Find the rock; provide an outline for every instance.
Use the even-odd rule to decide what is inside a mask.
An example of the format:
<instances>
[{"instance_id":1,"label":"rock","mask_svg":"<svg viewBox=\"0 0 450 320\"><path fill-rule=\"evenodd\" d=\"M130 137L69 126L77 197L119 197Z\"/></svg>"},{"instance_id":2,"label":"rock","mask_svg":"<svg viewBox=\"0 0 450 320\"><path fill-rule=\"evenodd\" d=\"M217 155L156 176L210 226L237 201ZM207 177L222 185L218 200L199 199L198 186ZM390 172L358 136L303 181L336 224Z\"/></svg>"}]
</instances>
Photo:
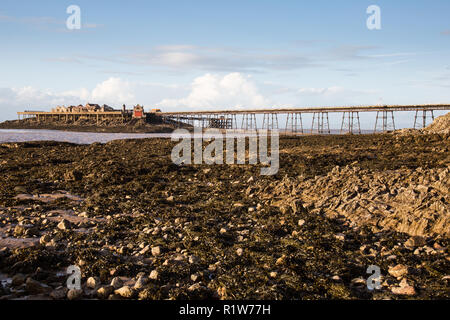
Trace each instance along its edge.
<instances>
[{"instance_id":1,"label":"rock","mask_svg":"<svg viewBox=\"0 0 450 320\"><path fill-rule=\"evenodd\" d=\"M225 228L221 228L219 232L221 233L219 234L226 234L228 230Z\"/></svg>"},{"instance_id":2,"label":"rock","mask_svg":"<svg viewBox=\"0 0 450 320\"><path fill-rule=\"evenodd\" d=\"M26 278L24 275L19 273L19 274L14 275L12 278L12 280L11 284L13 287L17 287L21 285L25 282Z\"/></svg>"},{"instance_id":3,"label":"rock","mask_svg":"<svg viewBox=\"0 0 450 320\"><path fill-rule=\"evenodd\" d=\"M87 212L83 212L81 213L77 216L84 218L89 218L89 214Z\"/></svg>"},{"instance_id":4,"label":"rock","mask_svg":"<svg viewBox=\"0 0 450 320\"><path fill-rule=\"evenodd\" d=\"M26 228L25 227L20 225L16 225L14 229L13 233L15 237L19 237L25 235L26 232Z\"/></svg>"},{"instance_id":5,"label":"rock","mask_svg":"<svg viewBox=\"0 0 450 320\"><path fill-rule=\"evenodd\" d=\"M226 287L222 286L223 287L219 287L217 290L217 293L218 295L221 299L222 301L227 295Z\"/></svg>"},{"instance_id":6,"label":"rock","mask_svg":"<svg viewBox=\"0 0 450 320\"><path fill-rule=\"evenodd\" d=\"M416 292L414 287L409 285L406 280L407 279L403 279L400 284L399 287L393 287L391 290L393 294L398 295L404 295L411 296L416 295Z\"/></svg>"},{"instance_id":7,"label":"rock","mask_svg":"<svg viewBox=\"0 0 450 320\"><path fill-rule=\"evenodd\" d=\"M420 247L426 245L426 242L424 238L419 236L412 236L414 237L410 237L405 243L405 247L413 248Z\"/></svg>"},{"instance_id":8,"label":"rock","mask_svg":"<svg viewBox=\"0 0 450 320\"><path fill-rule=\"evenodd\" d=\"M31 278L27 278L26 283L26 289L28 293L33 294L40 294L48 291L49 287L45 286L39 282Z\"/></svg>"},{"instance_id":9,"label":"rock","mask_svg":"<svg viewBox=\"0 0 450 320\"><path fill-rule=\"evenodd\" d=\"M342 280L338 275L333 275L335 276L331 277L331 280L338 282Z\"/></svg>"},{"instance_id":10,"label":"rock","mask_svg":"<svg viewBox=\"0 0 450 320\"><path fill-rule=\"evenodd\" d=\"M339 233L335 235L335 237L337 240L344 241L345 239L345 235L341 233Z\"/></svg>"},{"instance_id":11,"label":"rock","mask_svg":"<svg viewBox=\"0 0 450 320\"><path fill-rule=\"evenodd\" d=\"M114 293L124 298L130 298L132 297L134 293L132 289L128 286L124 286L114 291Z\"/></svg>"},{"instance_id":12,"label":"rock","mask_svg":"<svg viewBox=\"0 0 450 320\"><path fill-rule=\"evenodd\" d=\"M204 289L204 285L203 287L200 283L196 283L194 284L189 287L188 286L188 291L192 292L195 291L199 290Z\"/></svg>"},{"instance_id":13,"label":"rock","mask_svg":"<svg viewBox=\"0 0 450 320\"><path fill-rule=\"evenodd\" d=\"M364 278L358 277L359 278L355 278L351 280L351 286L357 287L361 287L366 285L366 280Z\"/></svg>"},{"instance_id":14,"label":"rock","mask_svg":"<svg viewBox=\"0 0 450 320\"><path fill-rule=\"evenodd\" d=\"M78 181L82 180L83 176L83 173L78 170L68 170L64 175L64 179L67 181Z\"/></svg>"},{"instance_id":15,"label":"rock","mask_svg":"<svg viewBox=\"0 0 450 320\"><path fill-rule=\"evenodd\" d=\"M149 250L150 252L150 246L145 246L139 253L142 255L146 254Z\"/></svg>"},{"instance_id":16,"label":"rock","mask_svg":"<svg viewBox=\"0 0 450 320\"><path fill-rule=\"evenodd\" d=\"M69 221L65 219L63 219L58 223L57 228L61 230L67 230L71 229L71 225Z\"/></svg>"},{"instance_id":17,"label":"rock","mask_svg":"<svg viewBox=\"0 0 450 320\"><path fill-rule=\"evenodd\" d=\"M112 292L113 292L114 288L115 287L109 286L102 286L104 287L100 287L97 291L97 297L101 299L107 299Z\"/></svg>"},{"instance_id":18,"label":"rock","mask_svg":"<svg viewBox=\"0 0 450 320\"><path fill-rule=\"evenodd\" d=\"M83 294L83 292L80 288L80 290L76 289L70 289L67 293L67 298L70 300L77 300L81 298Z\"/></svg>"},{"instance_id":19,"label":"rock","mask_svg":"<svg viewBox=\"0 0 450 320\"><path fill-rule=\"evenodd\" d=\"M199 279L199 275L196 273L197 274L192 274L190 277L190 279L194 282L195 282Z\"/></svg>"},{"instance_id":20,"label":"rock","mask_svg":"<svg viewBox=\"0 0 450 320\"><path fill-rule=\"evenodd\" d=\"M158 272L157 270L152 270L149 276L149 278L153 280L157 280L158 278L159 273Z\"/></svg>"},{"instance_id":21,"label":"rock","mask_svg":"<svg viewBox=\"0 0 450 320\"><path fill-rule=\"evenodd\" d=\"M46 234L44 235L40 238L40 244L43 245L44 245L50 242L51 240L51 239L50 235Z\"/></svg>"},{"instance_id":22,"label":"rock","mask_svg":"<svg viewBox=\"0 0 450 320\"><path fill-rule=\"evenodd\" d=\"M11 250L7 247L2 247L0 250L0 258L3 258L8 256L9 254L10 256Z\"/></svg>"},{"instance_id":23,"label":"rock","mask_svg":"<svg viewBox=\"0 0 450 320\"><path fill-rule=\"evenodd\" d=\"M97 277L89 277L87 280L86 285L88 288L93 289L97 288L100 284L100 279Z\"/></svg>"},{"instance_id":24,"label":"rock","mask_svg":"<svg viewBox=\"0 0 450 320\"><path fill-rule=\"evenodd\" d=\"M305 224L305 220L304 219L300 219L299 221L298 219L298 226L301 226Z\"/></svg>"},{"instance_id":25,"label":"rock","mask_svg":"<svg viewBox=\"0 0 450 320\"><path fill-rule=\"evenodd\" d=\"M140 276L137 280L134 286L135 289L142 289L147 283L147 278L144 276Z\"/></svg>"},{"instance_id":26,"label":"rock","mask_svg":"<svg viewBox=\"0 0 450 320\"><path fill-rule=\"evenodd\" d=\"M27 193L27 189L23 186L15 186L13 190L18 193L26 194Z\"/></svg>"},{"instance_id":27,"label":"rock","mask_svg":"<svg viewBox=\"0 0 450 320\"><path fill-rule=\"evenodd\" d=\"M282 255L281 257L277 259L275 263L277 266L282 265L284 264L286 259L286 255Z\"/></svg>"},{"instance_id":28,"label":"rock","mask_svg":"<svg viewBox=\"0 0 450 320\"><path fill-rule=\"evenodd\" d=\"M243 252L243 249L242 248L238 248L236 251L236 253L238 256L242 256Z\"/></svg>"},{"instance_id":29,"label":"rock","mask_svg":"<svg viewBox=\"0 0 450 320\"><path fill-rule=\"evenodd\" d=\"M278 272L270 272L270 277L272 278L276 278L278 274L276 273Z\"/></svg>"},{"instance_id":30,"label":"rock","mask_svg":"<svg viewBox=\"0 0 450 320\"><path fill-rule=\"evenodd\" d=\"M389 268L388 273L397 278L399 278L407 274L408 274L408 267L404 265L400 264L397 265Z\"/></svg>"},{"instance_id":31,"label":"rock","mask_svg":"<svg viewBox=\"0 0 450 320\"><path fill-rule=\"evenodd\" d=\"M170 196L166 198L166 201L171 202L175 201L174 200L174 196Z\"/></svg>"},{"instance_id":32,"label":"rock","mask_svg":"<svg viewBox=\"0 0 450 320\"><path fill-rule=\"evenodd\" d=\"M151 250L152 255L155 256L159 256L161 253L161 247L159 246L155 246L157 247L153 247Z\"/></svg>"},{"instance_id":33,"label":"rock","mask_svg":"<svg viewBox=\"0 0 450 320\"><path fill-rule=\"evenodd\" d=\"M190 264L194 264L199 263L200 259L195 255L190 255L188 260Z\"/></svg>"},{"instance_id":34,"label":"rock","mask_svg":"<svg viewBox=\"0 0 450 320\"><path fill-rule=\"evenodd\" d=\"M58 300L64 299L67 295L69 290L65 287L60 286L51 292L50 295L53 299Z\"/></svg>"},{"instance_id":35,"label":"rock","mask_svg":"<svg viewBox=\"0 0 450 320\"><path fill-rule=\"evenodd\" d=\"M110 285L116 289L117 289L123 286L123 281L118 277L114 277L112 280Z\"/></svg>"}]
</instances>

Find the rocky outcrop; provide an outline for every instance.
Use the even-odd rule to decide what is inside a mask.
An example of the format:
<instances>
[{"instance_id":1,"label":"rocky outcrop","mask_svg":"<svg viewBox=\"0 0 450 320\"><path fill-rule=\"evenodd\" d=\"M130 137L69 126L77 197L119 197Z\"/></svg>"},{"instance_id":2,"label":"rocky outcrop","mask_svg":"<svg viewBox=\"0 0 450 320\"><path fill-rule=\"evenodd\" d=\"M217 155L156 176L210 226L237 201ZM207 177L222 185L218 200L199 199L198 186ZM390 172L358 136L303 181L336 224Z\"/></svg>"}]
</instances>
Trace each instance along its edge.
<instances>
[{"instance_id":1,"label":"rocky outcrop","mask_svg":"<svg viewBox=\"0 0 450 320\"><path fill-rule=\"evenodd\" d=\"M281 181L264 186L258 186L260 197L269 201L271 205L279 207L283 210L290 208L295 212L302 210L302 205L314 213L322 212L331 217L344 216L358 226L370 225L374 231L385 230L393 230L410 234L424 236L439 235L450 236L450 209L449 204L450 172L449 168L425 169L419 168L415 170L405 169L380 172L373 172L349 166L341 167L337 166L326 175L307 180L302 177L294 178L285 178Z\"/></svg>"},{"instance_id":2,"label":"rocky outcrop","mask_svg":"<svg viewBox=\"0 0 450 320\"><path fill-rule=\"evenodd\" d=\"M425 133L439 134L448 135L450 134L450 113L446 113L448 114L439 117L434 120L432 124L422 130Z\"/></svg>"}]
</instances>

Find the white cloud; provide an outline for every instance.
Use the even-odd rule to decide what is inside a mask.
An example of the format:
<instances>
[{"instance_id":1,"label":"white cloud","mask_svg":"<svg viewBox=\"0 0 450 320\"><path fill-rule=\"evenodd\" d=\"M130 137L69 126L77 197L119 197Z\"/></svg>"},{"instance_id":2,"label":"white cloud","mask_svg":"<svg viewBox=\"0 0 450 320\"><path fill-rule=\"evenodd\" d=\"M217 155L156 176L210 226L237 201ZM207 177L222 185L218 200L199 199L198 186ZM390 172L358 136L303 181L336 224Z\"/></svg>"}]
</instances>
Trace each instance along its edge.
<instances>
[{"instance_id":1,"label":"white cloud","mask_svg":"<svg viewBox=\"0 0 450 320\"><path fill-rule=\"evenodd\" d=\"M41 110L46 111L58 105L71 105L84 104L87 102L102 104L109 104L116 107L123 103L133 103L135 98L132 84L119 78L112 77L98 84L95 88L91 90L84 88L59 92L55 92L51 90L43 90L28 86L17 88L0 88L0 107L2 111L1 115L3 120L14 118L17 111L30 110Z\"/></svg>"},{"instance_id":2,"label":"white cloud","mask_svg":"<svg viewBox=\"0 0 450 320\"><path fill-rule=\"evenodd\" d=\"M122 80L118 78L113 77L97 85L93 90L91 94L91 99L95 101L105 101L109 103L117 103L121 104L135 99L132 88L129 82Z\"/></svg>"},{"instance_id":3,"label":"white cloud","mask_svg":"<svg viewBox=\"0 0 450 320\"><path fill-rule=\"evenodd\" d=\"M291 106L297 106L352 105L376 103L381 95L380 91L344 87L338 85L326 87L293 87L281 86L272 82L254 82L251 76L235 72L226 74L216 74L208 73L193 79L190 85L175 83L164 84L152 82L133 82L117 77L111 77L90 88L82 88L56 92L52 90L43 90L28 86L19 88L0 88L0 120L15 119L17 111L30 110L40 110L47 111L58 105L72 105L83 104L87 102L110 105L118 109L122 103L129 106L139 103L149 109L159 107L166 111L236 109L252 109Z\"/></svg>"},{"instance_id":4,"label":"white cloud","mask_svg":"<svg viewBox=\"0 0 450 320\"><path fill-rule=\"evenodd\" d=\"M259 93L258 89L248 76L247 77L240 73L230 73L222 77L220 75L208 74L195 78L191 86L191 91L187 97L179 99L164 99L158 105L162 107L190 108L193 109L230 109L250 107L256 108L267 107L269 100Z\"/></svg>"}]
</instances>

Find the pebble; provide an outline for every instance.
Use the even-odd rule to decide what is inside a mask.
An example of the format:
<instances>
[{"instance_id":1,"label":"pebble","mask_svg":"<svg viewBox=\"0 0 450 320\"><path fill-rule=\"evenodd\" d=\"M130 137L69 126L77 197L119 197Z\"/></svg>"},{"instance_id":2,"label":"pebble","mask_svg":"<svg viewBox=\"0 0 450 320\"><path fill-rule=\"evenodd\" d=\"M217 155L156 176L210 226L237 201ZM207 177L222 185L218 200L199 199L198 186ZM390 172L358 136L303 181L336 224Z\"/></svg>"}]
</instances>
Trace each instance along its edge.
<instances>
[{"instance_id":1,"label":"pebble","mask_svg":"<svg viewBox=\"0 0 450 320\"><path fill-rule=\"evenodd\" d=\"M152 270L149 276L149 278L153 280L157 280L159 275L158 271L156 270Z\"/></svg>"},{"instance_id":2,"label":"pebble","mask_svg":"<svg viewBox=\"0 0 450 320\"><path fill-rule=\"evenodd\" d=\"M27 278L26 283L26 290L31 294L38 294L43 293L49 288L44 287L41 283L31 278Z\"/></svg>"},{"instance_id":3,"label":"pebble","mask_svg":"<svg viewBox=\"0 0 450 320\"><path fill-rule=\"evenodd\" d=\"M192 281L196 282L199 278L199 275L197 274L192 274L190 277Z\"/></svg>"},{"instance_id":4,"label":"pebble","mask_svg":"<svg viewBox=\"0 0 450 320\"><path fill-rule=\"evenodd\" d=\"M122 297L127 298L131 298L133 295L133 290L128 286L124 286L114 291L114 293L121 296Z\"/></svg>"},{"instance_id":5,"label":"pebble","mask_svg":"<svg viewBox=\"0 0 450 320\"><path fill-rule=\"evenodd\" d=\"M411 296L416 295L416 293L415 288L407 283L406 279L403 279L399 285L399 287L393 287L391 290L393 294L400 295L406 295Z\"/></svg>"},{"instance_id":6,"label":"pebble","mask_svg":"<svg viewBox=\"0 0 450 320\"><path fill-rule=\"evenodd\" d=\"M242 256L243 252L243 249L242 248L238 248L236 251L236 253L238 256Z\"/></svg>"},{"instance_id":7,"label":"pebble","mask_svg":"<svg viewBox=\"0 0 450 320\"><path fill-rule=\"evenodd\" d=\"M147 283L147 278L144 276L140 276L137 280L134 286L135 289L142 289Z\"/></svg>"},{"instance_id":8,"label":"pebble","mask_svg":"<svg viewBox=\"0 0 450 320\"><path fill-rule=\"evenodd\" d=\"M123 286L123 281L118 277L114 277L111 282L111 286L115 288L116 289L117 289Z\"/></svg>"},{"instance_id":9,"label":"pebble","mask_svg":"<svg viewBox=\"0 0 450 320\"><path fill-rule=\"evenodd\" d=\"M303 226L305 224L305 220L304 219L300 219L299 221L298 219L298 226Z\"/></svg>"},{"instance_id":10,"label":"pebble","mask_svg":"<svg viewBox=\"0 0 450 320\"><path fill-rule=\"evenodd\" d=\"M345 239L345 235L341 233L339 233L335 235L335 237L337 240L344 241Z\"/></svg>"},{"instance_id":11,"label":"pebble","mask_svg":"<svg viewBox=\"0 0 450 320\"><path fill-rule=\"evenodd\" d=\"M68 289L65 287L60 286L51 292L50 295L53 299L58 300L64 299L67 295L68 293Z\"/></svg>"},{"instance_id":12,"label":"pebble","mask_svg":"<svg viewBox=\"0 0 450 320\"><path fill-rule=\"evenodd\" d=\"M388 273L397 278L399 278L407 274L408 274L408 267L404 265L400 264L397 265L389 268Z\"/></svg>"},{"instance_id":13,"label":"pebble","mask_svg":"<svg viewBox=\"0 0 450 320\"><path fill-rule=\"evenodd\" d=\"M96 278L92 277L88 277L86 285L88 288L95 289L98 285L99 287L100 281L99 279L95 277Z\"/></svg>"},{"instance_id":14,"label":"pebble","mask_svg":"<svg viewBox=\"0 0 450 320\"><path fill-rule=\"evenodd\" d=\"M107 299L112 292L113 292L114 288L115 287L109 286L105 286L101 287L97 290L97 294L98 298L103 299Z\"/></svg>"},{"instance_id":15,"label":"pebble","mask_svg":"<svg viewBox=\"0 0 450 320\"><path fill-rule=\"evenodd\" d=\"M286 255L282 255L281 257L276 260L275 264L277 265L281 265L285 263Z\"/></svg>"},{"instance_id":16,"label":"pebble","mask_svg":"<svg viewBox=\"0 0 450 320\"><path fill-rule=\"evenodd\" d=\"M151 250L152 255L155 256L156 256L160 255L161 251L161 247L159 246L155 246L157 247L153 247Z\"/></svg>"},{"instance_id":17,"label":"pebble","mask_svg":"<svg viewBox=\"0 0 450 320\"><path fill-rule=\"evenodd\" d=\"M195 255L191 255L188 260L190 264L195 264L199 262L201 260Z\"/></svg>"},{"instance_id":18,"label":"pebble","mask_svg":"<svg viewBox=\"0 0 450 320\"><path fill-rule=\"evenodd\" d=\"M47 234L45 235L43 235L40 239L40 244L43 245L44 245L50 242L51 241L51 237Z\"/></svg>"},{"instance_id":19,"label":"pebble","mask_svg":"<svg viewBox=\"0 0 450 320\"><path fill-rule=\"evenodd\" d=\"M150 252L150 246L145 246L139 253L142 255L146 254L149 250Z\"/></svg>"},{"instance_id":20,"label":"pebble","mask_svg":"<svg viewBox=\"0 0 450 320\"><path fill-rule=\"evenodd\" d=\"M24 275L19 273L20 274L13 275L11 284L14 288L15 287L22 285L25 281L26 279Z\"/></svg>"},{"instance_id":21,"label":"pebble","mask_svg":"<svg viewBox=\"0 0 450 320\"><path fill-rule=\"evenodd\" d=\"M57 228L61 230L69 230L71 227L71 225L69 221L65 219L63 219L58 223Z\"/></svg>"},{"instance_id":22,"label":"pebble","mask_svg":"<svg viewBox=\"0 0 450 320\"><path fill-rule=\"evenodd\" d=\"M405 243L405 247L413 248L422 246L426 245L426 242L424 238L420 236L412 236L414 237L410 237Z\"/></svg>"},{"instance_id":23,"label":"pebble","mask_svg":"<svg viewBox=\"0 0 450 320\"><path fill-rule=\"evenodd\" d=\"M200 283L196 283L194 284L189 287L188 286L188 291L192 291L190 292L194 291L199 290L203 288L204 288Z\"/></svg>"},{"instance_id":24,"label":"pebble","mask_svg":"<svg viewBox=\"0 0 450 320\"><path fill-rule=\"evenodd\" d=\"M67 293L67 298L70 300L77 300L81 298L82 297L83 291L82 290L74 289L70 289Z\"/></svg>"}]
</instances>

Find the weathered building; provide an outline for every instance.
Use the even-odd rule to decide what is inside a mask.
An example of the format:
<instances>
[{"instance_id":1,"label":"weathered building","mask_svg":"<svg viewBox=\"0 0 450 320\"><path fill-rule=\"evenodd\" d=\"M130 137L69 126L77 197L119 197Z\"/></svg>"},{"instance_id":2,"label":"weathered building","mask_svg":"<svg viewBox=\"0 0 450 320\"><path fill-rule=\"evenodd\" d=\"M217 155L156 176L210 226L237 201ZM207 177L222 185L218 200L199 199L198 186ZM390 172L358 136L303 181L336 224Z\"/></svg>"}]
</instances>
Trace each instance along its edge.
<instances>
[{"instance_id":1,"label":"weathered building","mask_svg":"<svg viewBox=\"0 0 450 320\"><path fill-rule=\"evenodd\" d=\"M133 109L133 118L143 118L144 116L144 108L138 104L139 105L136 105Z\"/></svg>"}]
</instances>

